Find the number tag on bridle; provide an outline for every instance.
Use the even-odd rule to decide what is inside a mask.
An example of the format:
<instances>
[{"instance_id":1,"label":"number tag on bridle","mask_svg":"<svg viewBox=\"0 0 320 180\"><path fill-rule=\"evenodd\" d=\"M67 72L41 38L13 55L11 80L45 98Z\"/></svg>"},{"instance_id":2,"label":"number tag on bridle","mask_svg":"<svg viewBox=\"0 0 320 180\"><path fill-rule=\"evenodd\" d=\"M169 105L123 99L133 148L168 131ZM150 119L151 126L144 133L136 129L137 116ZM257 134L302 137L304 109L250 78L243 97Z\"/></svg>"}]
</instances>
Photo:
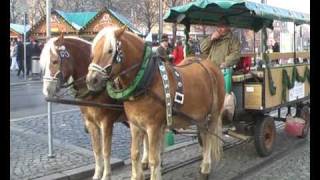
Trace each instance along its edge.
<instances>
[{"instance_id":1,"label":"number tag on bridle","mask_svg":"<svg viewBox=\"0 0 320 180\"><path fill-rule=\"evenodd\" d=\"M70 56L68 52L65 47L66 46L62 46L58 48L60 57L62 61L64 58L69 58Z\"/></svg>"}]
</instances>

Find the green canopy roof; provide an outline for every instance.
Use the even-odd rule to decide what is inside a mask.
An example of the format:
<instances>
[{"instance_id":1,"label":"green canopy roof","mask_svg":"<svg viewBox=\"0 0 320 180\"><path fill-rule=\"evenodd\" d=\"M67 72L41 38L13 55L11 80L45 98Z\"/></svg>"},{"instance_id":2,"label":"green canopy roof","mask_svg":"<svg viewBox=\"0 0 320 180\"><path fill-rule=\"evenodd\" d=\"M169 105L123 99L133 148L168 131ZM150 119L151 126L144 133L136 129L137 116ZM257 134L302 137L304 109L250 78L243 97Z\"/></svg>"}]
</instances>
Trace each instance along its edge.
<instances>
[{"instance_id":1,"label":"green canopy roof","mask_svg":"<svg viewBox=\"0 0 320 180\"><path fill-rule=\"evenodd\" d=\"M98 12L66 12L59 10L55 10L59 15L63 17L66 21L76 29L79 30L89 22L97 13Z\"/></svg>"},{"instance_id":2,"label":"green canopy roof","mask_svg":"<svg viewBox=\"0 0 320 180\"><path fill-rule=\"evenodd\" d=\"M24 34L24 25L17 24L11 23L10 24L10 29L11 29L16 32L20 34ZM26 25L26 34L30 29L31 28L30 25Z\"/></svg>"},{"instance_id":3,"label":"green canopy roof","mask_svg":"<svg viewBox=\"0 0 320 180\"><path fill-rule=\"evenodd\" d=\"M293 22L297 24L310 24L310 17L308 14L292 11L263 4L248 1L244 0L198 0L181 6L174 7L169 10L164 17L164 21L169 22L176 22L184 24L192 24L215 25L219 22L220 18L224 17L227 18L231 26L241 28L252 29L256 31L260 30L264 26L272 28L273 20L277 20L284 21Z\"/></svg>"}]
</instances>

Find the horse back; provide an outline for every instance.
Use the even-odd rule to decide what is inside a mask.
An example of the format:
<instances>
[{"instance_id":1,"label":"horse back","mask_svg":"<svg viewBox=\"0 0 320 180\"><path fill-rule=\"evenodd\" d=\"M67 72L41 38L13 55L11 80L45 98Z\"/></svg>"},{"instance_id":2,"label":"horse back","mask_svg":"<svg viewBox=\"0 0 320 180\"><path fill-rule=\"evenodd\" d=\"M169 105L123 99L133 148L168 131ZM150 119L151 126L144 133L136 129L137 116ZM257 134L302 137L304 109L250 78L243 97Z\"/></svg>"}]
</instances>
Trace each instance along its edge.
<instances>
[{"instance_id":1,"label":"horse back","mask_svg":"<svg viewBox=\"0 0 320 180\"><path fill-rule=\"evenodd\" d=\"M179 66L175 67L181 74L182 79L184 86L184 103L181 107L182 111L191 113L195 119L199 119L203 118L203 115L211 111L212 100L218 101L214 103L219 107L215 108L221 111L223 105L225 93L224 90L224 79L220 69L208 60L200 60L193 58L186 58ZM176 83L170 83L171 88L171 92L174 94L176 86ZM170 82L175 82L172 72L169 75ZM213 93L215 93L217 98L213 100Z\"/></svg>"}]
</instances>

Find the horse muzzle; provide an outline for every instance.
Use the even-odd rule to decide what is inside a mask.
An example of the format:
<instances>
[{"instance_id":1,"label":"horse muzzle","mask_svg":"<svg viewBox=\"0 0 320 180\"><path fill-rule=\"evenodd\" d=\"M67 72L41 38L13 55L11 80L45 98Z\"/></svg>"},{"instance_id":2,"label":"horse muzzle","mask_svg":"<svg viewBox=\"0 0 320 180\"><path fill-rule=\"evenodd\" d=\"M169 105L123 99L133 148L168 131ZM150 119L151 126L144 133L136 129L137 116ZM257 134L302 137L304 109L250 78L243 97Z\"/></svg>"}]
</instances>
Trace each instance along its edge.
<instances>
[{"instance_id":1,"label":"horse muzzle","mask_svg":"<svg viewBox=\"0 0 320 180\"><path fill-rule=\"evenodd\" d=\"M55 78L51 78L50 76L50 78L44 77L43 80L43 94L47 97L53 97L58 91L59 93L60 88L59 87L60 83L59 79Z\"/></svg>"},{"instance_id":2,"label":"horse muzzle","mask_svg":"<svg viewBox=\"0 0 320 180\"><path fill-rule=\"evenodd\" d=\"M95 71L89 71L86 77L86 81L87 87L90 91L98 91L102 90L105 86L106 82L106 78L99 73Z\"/></svg>"}]
</instances>

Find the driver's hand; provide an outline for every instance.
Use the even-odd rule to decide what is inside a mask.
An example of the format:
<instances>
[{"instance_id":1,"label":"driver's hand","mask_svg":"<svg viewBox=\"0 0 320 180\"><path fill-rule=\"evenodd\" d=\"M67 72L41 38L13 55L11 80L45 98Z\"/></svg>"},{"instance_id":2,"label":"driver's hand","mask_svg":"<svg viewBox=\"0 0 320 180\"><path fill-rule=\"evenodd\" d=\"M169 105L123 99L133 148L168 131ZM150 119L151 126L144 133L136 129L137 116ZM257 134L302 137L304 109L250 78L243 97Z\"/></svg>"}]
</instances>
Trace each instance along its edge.
<instances>
[{"instance_id":1,"label":"driver's hand","mask_svg":"<svg viewBox=\"0 0 320 180\"><path fill-rule=\"evenodd\" d=\"M211 36L211 40L215 40L219 38L220 37L220 33L218 31L214 31L216 32L213 32Z\"/></svg>"}]
</instances>

